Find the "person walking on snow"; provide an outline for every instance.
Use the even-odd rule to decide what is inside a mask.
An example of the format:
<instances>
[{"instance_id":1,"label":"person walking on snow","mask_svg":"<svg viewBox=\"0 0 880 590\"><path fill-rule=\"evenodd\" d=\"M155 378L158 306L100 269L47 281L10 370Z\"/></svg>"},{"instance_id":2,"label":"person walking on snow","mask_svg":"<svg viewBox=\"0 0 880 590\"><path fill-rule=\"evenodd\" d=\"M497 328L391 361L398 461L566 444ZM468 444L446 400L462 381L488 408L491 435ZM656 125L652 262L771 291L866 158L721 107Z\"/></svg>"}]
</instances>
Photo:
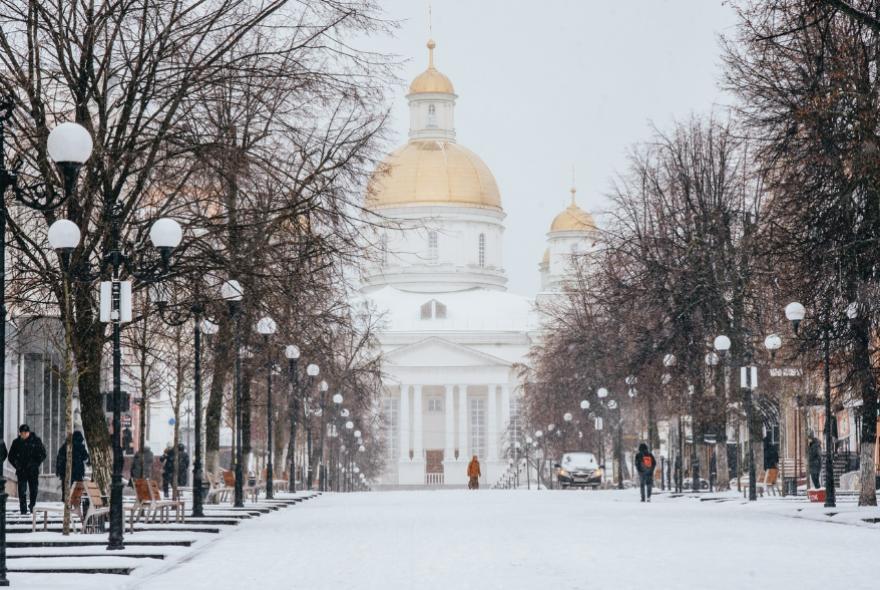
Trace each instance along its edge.
<instances>
[{"instance_id":1,"label":"person walking on snow","mask_svg":"<svg viewBox=\"0 0 880 590\"><path fill-rule=\"evenodd\" d=\"M808 450L808 461L811 480L814 489L818 489L820 486L820 482L821 462L822 464L820 445L818 439L814 436L811 435Z\"/></svg>"},{"instance_id":2,"label":"person walking on snow","mask_svg":"<svg viewBox=\"0 0 880 590\"><path fill-rule=\"evenodd\" d=\"M176 455L177 455L178 482L178 486L184 487L187 485L188 467L189 469L190 460L184 444L180 443L178 447Z\"/></svg>"},{"instance_id":3,"label":"person walking on snow","mask_svg":"<svg viewBox=\"0 0 880 590\"><path fill-rule=\"evenodd\" d=\"M656 460L653 454L649 451L646 443L639 444L639 450L634 459L635 466L636 470L639 475L640 485L641 502L650 502L653 484L654 471L656 467Z\"/></svg>"},{"instance_id":4,"label":"person walking on snow","mask_svg":"<svg viewBox=\"0 0 880 590\"><path fill-rule=\"evenodd\" d=\"M72 462L72 476L68 483L77 482L81 482L84 480L86 464L89 463L89 456L86 448L83 434L79 431L75 431L72 436L73 445ZM67 457L67 440L59 448L56 458L56 465L55 472L57 477L61 480L63 485L66 471Z\"/></svg>"},{"instance_id":5,"label":"person walking on snow","mask_svg":"<svg viewBox=\"0 0 880 590\"><path fill-rule=\"evenodd\" d=\"M481 475L480 466L477 455L473 455L472 459L468 465L467 469L467 473L469 480L468 485L468 489L479 489L479 478Z\"/></svg>"},{"instance_id":6,"label":"person walking on snow","mask_svg":"<svg viewBox=\"0 0 880 590\"><path fill-rule=\"evenodd\" d=\"M173 480L176 474L175 465L175 450L172 443L168 443L163 455L160 457L160 461L163 465L162 476L162 482L163 494L165 498L169 498L169 487L173 485Z\"/></svg>"},{"instance_id":7,"label":"person walking on snow","mask_svg":"<svg viewBox=\"0 0 880 590\"><path fill-rule=\"evenodd\" d=\"M39 475L40 466L47 456L46 450L41 440L35 433L31 433L28 424L22 424L19 428L19 437L14 440L10 447L8 457L10 463L15 469L18 485L18 492L21 514L26 515L29 509L32 511L35 505L38 493Z\"/></svg>"}]
</instances>

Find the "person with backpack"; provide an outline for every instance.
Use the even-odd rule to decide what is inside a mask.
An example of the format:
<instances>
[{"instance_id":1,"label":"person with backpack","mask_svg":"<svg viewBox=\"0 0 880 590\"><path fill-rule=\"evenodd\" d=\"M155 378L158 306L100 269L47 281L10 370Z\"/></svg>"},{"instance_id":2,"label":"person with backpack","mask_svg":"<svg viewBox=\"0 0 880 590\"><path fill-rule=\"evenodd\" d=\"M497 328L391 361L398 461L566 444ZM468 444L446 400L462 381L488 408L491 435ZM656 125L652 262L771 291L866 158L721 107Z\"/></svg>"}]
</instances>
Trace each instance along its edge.
<instances>
[{"instance_id":1,"label":"person with backpack","mask_svg":"<svg viewBox=\"0 0 880 590\"><path fill-rule=\"evenodd\" d=\"M639 450L634 459L635 468L639 476L640 484L641 502L650 502L652 492L654 472L656 467L656 460L653 454L649 451L646 443L639 444Z\"/></svg>"}]
</instances>

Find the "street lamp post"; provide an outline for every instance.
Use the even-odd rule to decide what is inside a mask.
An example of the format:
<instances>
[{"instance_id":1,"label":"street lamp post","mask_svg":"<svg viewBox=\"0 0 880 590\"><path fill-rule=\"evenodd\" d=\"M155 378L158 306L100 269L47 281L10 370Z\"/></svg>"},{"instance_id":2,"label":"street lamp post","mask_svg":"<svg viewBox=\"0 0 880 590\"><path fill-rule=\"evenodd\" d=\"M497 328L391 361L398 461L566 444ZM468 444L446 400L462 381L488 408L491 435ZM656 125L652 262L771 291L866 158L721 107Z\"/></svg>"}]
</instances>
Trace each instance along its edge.
<instances>
[{"instance_id":1,"label":"street lamp post","mask_svg":"<svg viewBox=\"0 0 880 590\"><path fill-rule=\"evenodd\" d=\"M291 492L296 492L296 462L295 458L296 436L296 430L298 414L298 370L297 366L300 353L299 348L295 345L288 345L285 349L285 356L288 360L289 413L290 425L289 461L288 488Z\"/></svg>"},{"instance_id":2,"label":"street lamp post","mask_svg":"<svg viewBox=\"0 0 880 590\"><path fill-rule=\"evenodd\" d=\"M318 385L319 393L320 427L318 476L319 478L319 491L327 491L326 484L326 475L327 467L325 464L324 456L327 420L326 419L326 393L329 389L329 385L325 380L321 380Z\"/></svg>"},{"instance_id":3,"label":"street lamp post","mask_svg":"<svg viewBox=\"0 0 880 590\"><path fill-rule=\"evenodd\" d=\"M747 426L746 430L747 436L747 458L749 474L749 480L748 501L757 501L756 482L756 469L752 436L753 408L753 384L752 374L757 372L748 366L740 367L741 375L740 384L742 389L744 409L745 409ZM718 335L714 341L714 348L725 360L731 347L731 340L725 335Z\"/></svg>"},{"instance_id":4,"label":"street lamp post","mask_svg":"<svg viewBox=\"0 0 880 590\"><path fill-rule=\"evenodd\" d=\"M112 338L113 384L112 403L113 407L112 428L113 457L111 482L108 550L124 550L123 485L122 478L123 460L121 438L121 409L122 403L121 380L121 327L124 315L130 317L130 297L123 296L123 282L120 275L123 267L135 278L143 283L158 283L166 277L169 270L171 253L182 241L182 229L177 222L169 218L160 218L152 224L149 234L151 242L160 254L159 264L136 267L131 255L121 251L121 227L123 211L119 203L111 202L108 206L110 223L109 249L101 264L100 270L110 269L111 279L109 286L109 313L107 317L112 326ZM64 267L74 279L90 282L100 277L100 273L91 273L87 261L69 270L70 256L79 243L81 232L70 220L61 219L54 222L49 229L50 246L57 251ZM123 298L128 299L124 309Z\"/></svg>"},{"instance_id":5,"label":"street lamp post","mask_svg":"<svg viewBox=\"0 0 880 590\"><path fill-rule=\"evenodd\" d=\"M535 439L536 475L536 485L539 490L543 478L544 456L543 449L541 446L541 442L543 435L543 430L538 430L534 433ZM537 456L539 451L541 452L541 461L539 465Z\"/></svg>"},{"instance_id":6,"label":"street lamp post","mask_svg":"<svg viewBox=\"0 0 880 590\"><path fill-rule=\"evenodd\" d=\"M194 402L195 426L194 435L193 486L193 496L192 517L204 517L203 502L203 493L202 428L202 394L201 371L201 338L203 334L209 337L219 332L219 325L203 317L205 310L204 304L197 301L191 305L188 313L178 313L168 307L167 291L158 285L152 292L153 299L157 305L160 317L164 323L170 326L181 326L188 322L193 320L194 350Z\"/></svg>"},{"instance_id":7,"label":"street lamp post","mask_svg":"<svg viewBox=\"0 0 880 590\"><path fill-rule=\"evenodd\" d=\"M312 429L312 423L310 417L312 413L309 402L314 383L314 379L319 375L320 370L317 364L312 363L307 366L306 372L309 379L305 400L306 427L307 441L307 486L310 491L313 484Z\"/></svg>"},{"instance_id":8,"label":"street lamp post","mask_svg":"<svg viewBox=\"0 0 880 590\"><path fill-rule=\"evenodd\" d=\"M266 355L267 389L267 456L266 499L274 499L273 481L274 479L273 462L273 419L272 396L272 381L273 361L271 352L269 346L269 337L275 333L277 328L276 323L271 317L266 316L258 320L256 327L257 332L263 337L264 351Z\"/></svg>"},{"instance_id":9,"label":"street lamp post","mask_svg":"<svg viewBox=\"0 0 880 590\"><path fill-rule=\"evenodd\" d=\"M74 191L80 169L91 155L93 146L91 137L83 127L75 123L61 123L50 133L47 145L50 158L56 163L63 180L63 190L60 196L51 191L34 191L19 183L17 170L6 168L5 153L6 125L11 119L14 108L14 98L10 95L0 96L0 315L0 366L6 367L6 341L5 262L5 236L8 212L5 199L7 191L12 189L14 199L26 207L39 211L49 211L62 205ZM8 586L6 559L6 480L1 466L0 468L0 586ZM5 440L5 380L0 378L0 441ZM0 442L2 446L2 464L6 456L5 442ZM68 439L68 448L72 448L72 443ZM64 491L69 486L63 481Z\"/></svg>"},{"instance_id":10,"label":"street lamp post","mask_svg":"<svg viewBox=\"0 0 880 590\"><path fill-rule=\"evenodd\" d=\"M331 398L334 405L334 414L345 417L348 411L344 409L340 409L344 399L342 395L336 392ZM333 433L340 439L339 448L339 457L340 461L332 462L332 446L331 449L331 465L341 462L343 450L344 446L342 442L342 438L337 431ZM338 470L337 469L336 482L338 484L340 479ZM335 430L335 425L333 427Z\"/></svg>"},{"instance_id":11,"label":"street lamp post","mask_svg":"<svg viewBox=\"0 0 880 590\"><path fill-rule=\"evenodd\" d=\"M530 476L529 455L529 451L533 443L533 439L528 435L525 440L525 445L524 449L526 468L527 490L530 490Z\"/></svg>"},{"instance_id":12,"label":"street lamp post","mask_svg":"<svg viewBox=\"0 0 880 590\"><path fill-rule=\"evenodd\" d=\"M221 295L228 305L229 315L233 323L233 344L235 353L234 368L234 378L235 428L234 436L236 449L234 459L235 464L234 475L235 479L234 488L234 507L244 507L243 480L243 464L242 449L243 435L242 431L241 368L241 333L240 326L241 304L243 297L243 291L239 281L230 279L224 282L221 288Z\"/></svg>"},{"instance_id":13,"label":"street lamp post","mask_svg":"<svg viewBox=\"0 0 880 590\"><path fill-rule=\"evenodd\" d=\"M830 353L830 337L826 326L822 332L824 399L825 425L824 429L826 474L825 472L825 488L826 492L825 507L836 507L836 485L834 479L834 457L832 425L833 418L831 407ZM799 325L806 315L806 309L800 302L792 302L787 305L785 309L786 318L791 322L795 335L799 334Z\"/></svg>"}]
</instances>

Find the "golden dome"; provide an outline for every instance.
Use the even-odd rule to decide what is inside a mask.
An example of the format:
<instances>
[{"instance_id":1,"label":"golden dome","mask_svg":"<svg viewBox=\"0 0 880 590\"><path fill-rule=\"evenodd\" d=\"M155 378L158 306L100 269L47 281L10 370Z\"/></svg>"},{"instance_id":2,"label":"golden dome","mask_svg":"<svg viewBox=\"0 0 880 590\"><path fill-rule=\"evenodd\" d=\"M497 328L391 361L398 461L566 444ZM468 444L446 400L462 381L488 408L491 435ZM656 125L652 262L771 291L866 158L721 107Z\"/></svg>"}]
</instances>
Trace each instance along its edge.
<instances>
[{"instance_id":1,"label":"golden dome","mask_svg":"<svg viewBox=\"0 0 880 590\"><path fill-rule=\"evenodd\" d=\"M409 90L410 94L429 93L439 93L454 94L454 88L449 78L440 72L434 67L433 56L433 51L437 44L431 39L427 44L429 51L429 65L427 69L413 80Z\"/></svg>"},{"instance_id":2,"label":"golden dome","mask_svg":"<svg viewBox=\"0 0 880 590\"><path fill-rule=\"evenodd\" d=\"M464 206L501 209L500 194L494 177L484 162L474 153L458 144L439 140L417 140L412 141L391 153L373 175L368 187L366 205L373 208L401 206L440 205Z\"/></svg>"},{"instance_id":3,"label":"golden dome","mask_svg":"<svg viewBox=\"0 0 880 590\"><path fill-rule=\"evenodd\" d=\"M544 252L542 259L542 265L548 265L550 261L550 251L548 247Z\"/></svg>"},{"instance_id":4,"label":"golden dome","mask_svg":"<svg viewBox=\"0 0 880 590\"><path fill-rule=\"evenodd\" d=\"M551 225L550 232L562 231L589 231L596 230L596 225L592 215L582 209L576 204L575 199L576 189L572 188L571 191L572 197L571 204L562 212L555 217Z\"/></svg>"}]
</instances>

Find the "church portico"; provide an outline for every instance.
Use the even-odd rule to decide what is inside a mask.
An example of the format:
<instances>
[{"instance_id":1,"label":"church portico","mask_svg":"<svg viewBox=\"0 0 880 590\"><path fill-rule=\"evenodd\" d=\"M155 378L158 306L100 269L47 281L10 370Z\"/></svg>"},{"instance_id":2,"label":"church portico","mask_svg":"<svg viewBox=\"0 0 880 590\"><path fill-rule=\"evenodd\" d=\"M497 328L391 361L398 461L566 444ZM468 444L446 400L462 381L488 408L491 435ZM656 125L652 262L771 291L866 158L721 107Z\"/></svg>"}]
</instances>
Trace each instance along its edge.
<instances>
[{"instance_id":1,"label":"church portico","mask_svg":"<svg viewBox=\"0 0 880 590\"><path fill-rule=\"evenodd\" d=\"M396 453L391 459L385 483L389 485L408 486L462 486L467 483L466 466L473 455L477 455L481 462L484 482L492 481L506 468L506 460L501 454L506 448L504 439L510 417L510 387L508 383L481 383L465 378L470 371L472 377L485 376L486 366L469 371L467 367L445 367L445 377L460 377L453 381L441 384L422 378L401 379L399 385L386 385L385 414L397 417L396 425L388 425L389 452ZM509 378L509 368L496 371L500 380Z\"/></svg>"}]
</instances>

